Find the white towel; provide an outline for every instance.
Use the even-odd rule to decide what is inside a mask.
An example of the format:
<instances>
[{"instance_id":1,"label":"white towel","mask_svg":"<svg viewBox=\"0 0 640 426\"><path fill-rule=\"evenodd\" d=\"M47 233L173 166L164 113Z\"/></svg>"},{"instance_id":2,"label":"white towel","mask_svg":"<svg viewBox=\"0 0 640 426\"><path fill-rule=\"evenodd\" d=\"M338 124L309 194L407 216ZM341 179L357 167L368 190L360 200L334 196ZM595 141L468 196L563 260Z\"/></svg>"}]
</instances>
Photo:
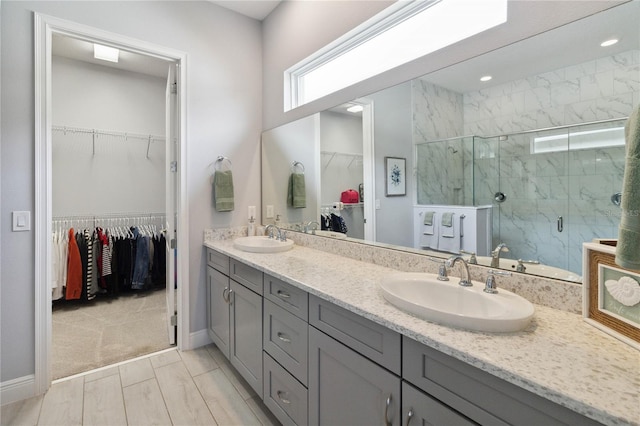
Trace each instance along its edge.
<instances>
[{"instance_id":1,"label":"white towel","mask_svg":"<svg viewBox=\"0 0 640 426\"><path fill-rule=\"evenodd\" d=\"M441 220L439 227L438 250L457 254L460 252L459 218L458 220L455 214L452 214L451 222L451 226L447 226L443 225Z\"/></svg>"},{"instance_id":2,"label":"white towel","mask_svg":"<svg viewBox=\"0 0 640 426\"><path fill-rule=\"evenodd\" d=\"M429 248L437 250L438 246L438 228L436 225L436 217L435 213L432 222L431 220L431 225L426 225L423 223L422 227L422 231L420 236L420 248Z\"/></svg>"}]
</instances>

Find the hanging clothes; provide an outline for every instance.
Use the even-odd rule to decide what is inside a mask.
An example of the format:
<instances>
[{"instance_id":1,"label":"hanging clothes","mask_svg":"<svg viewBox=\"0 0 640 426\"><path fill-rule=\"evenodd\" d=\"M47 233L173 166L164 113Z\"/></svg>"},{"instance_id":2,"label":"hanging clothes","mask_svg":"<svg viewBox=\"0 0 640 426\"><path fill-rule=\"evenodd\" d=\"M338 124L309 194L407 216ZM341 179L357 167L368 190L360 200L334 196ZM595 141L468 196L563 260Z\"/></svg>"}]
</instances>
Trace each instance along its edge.
<instances>
[{"instance_id":1,"label":"hanging clothes","mask_svg":"<svg viewBox=\"0 0 640 426\"><path fill-rule=\"evenodd\" d=\"M65 298L67 300L75 300L80 299L82 293L83 275L83 268L80 251L78 246L74 229L72 227L69 231L68 259L67 268L67 276Z\"/></svg>"},{"instance_id":2,"label":"hanging clothes","mask_svg":"<svg viewBox=\"0 0 640 426\"><path fill-rule=\"evenodd\" d=\"M132 289L139 290L144 289L149 270L149 240L147 236L142 235L137 227L133 227L132 230L136 243L136 255L134 265L134 269L131 287Z\"/></svg>"}]
</instances>

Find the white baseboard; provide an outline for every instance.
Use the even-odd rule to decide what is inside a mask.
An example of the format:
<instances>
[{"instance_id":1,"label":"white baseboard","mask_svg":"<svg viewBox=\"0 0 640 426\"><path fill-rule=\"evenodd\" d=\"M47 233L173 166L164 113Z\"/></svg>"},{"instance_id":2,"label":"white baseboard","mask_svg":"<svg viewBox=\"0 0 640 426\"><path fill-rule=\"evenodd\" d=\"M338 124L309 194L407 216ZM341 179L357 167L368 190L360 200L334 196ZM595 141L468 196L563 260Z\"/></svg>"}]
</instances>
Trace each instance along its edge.
<instances>
[{"instance_id":1,"label":"white baseboard","mask_svg":"<svg viewBox=\"0 0 640 426\"><path fill-rule=\"evenodd\" d=\"M190 345L188 349L193 349L210 344L212 341L208 334L207 329L203 329L198 331L190 333L189 338L190 336L189 343Z\"/></svg>"},{"instance_id":2,"label":"white baseboard","mask_svg":"<svg viewBox=\"0 0 640 426\"><path fill-rule=\"evenodd\" d=\"M35 396L35 375L29 375L10 380L0 383L0 399L1 405L5 405Z\"/></svg>"}]
</instances>

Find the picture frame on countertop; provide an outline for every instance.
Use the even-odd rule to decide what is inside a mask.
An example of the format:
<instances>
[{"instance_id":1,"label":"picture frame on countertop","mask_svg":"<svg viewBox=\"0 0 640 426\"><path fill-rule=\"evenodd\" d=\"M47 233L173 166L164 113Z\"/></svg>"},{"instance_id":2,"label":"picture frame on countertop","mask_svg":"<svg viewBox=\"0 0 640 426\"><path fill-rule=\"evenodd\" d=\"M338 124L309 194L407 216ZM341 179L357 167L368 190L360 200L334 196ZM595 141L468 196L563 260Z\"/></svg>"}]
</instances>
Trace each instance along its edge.
<instances>
[{"instance_id":1,"label":"picture frame on countertop","mask_svg":"<svg viewBox=\"0 0 640 426\"><path fill-rule=\"evenodd\" d=\"M640 350L640 271L634 271L618 266L615 262L615 246L609 242L603 243L592 242L594 243L583 243L583 317L586 322Z\"/></svg>"}]
</instances>

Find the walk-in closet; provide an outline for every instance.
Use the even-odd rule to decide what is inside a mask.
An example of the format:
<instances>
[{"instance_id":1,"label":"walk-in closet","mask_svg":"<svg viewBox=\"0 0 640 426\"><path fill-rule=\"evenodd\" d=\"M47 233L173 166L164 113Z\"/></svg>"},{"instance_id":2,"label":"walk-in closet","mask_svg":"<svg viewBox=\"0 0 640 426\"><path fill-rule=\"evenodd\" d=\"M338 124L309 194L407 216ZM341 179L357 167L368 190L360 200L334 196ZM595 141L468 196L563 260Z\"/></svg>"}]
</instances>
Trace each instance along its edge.
<instances>
[{"instance_id":1,"label":"walk-in closet","mask_svg":"<svg viewBox=\"0 0 640 426\"><path fill-rule=\"evenodd\" d=\"M168 167L166 131L167 75L172 63L123 51L109 61L98 59L94 43L55 34L53 42L52 71L52 204L51 268L52 332L51 369L53 380L168 348L171 344L168 329L167 291L167 276L168 264L176 259L167 257L166 242ZM142 58L145 62L142 67L137 66Z\"/></svg>"}]
</instances>

